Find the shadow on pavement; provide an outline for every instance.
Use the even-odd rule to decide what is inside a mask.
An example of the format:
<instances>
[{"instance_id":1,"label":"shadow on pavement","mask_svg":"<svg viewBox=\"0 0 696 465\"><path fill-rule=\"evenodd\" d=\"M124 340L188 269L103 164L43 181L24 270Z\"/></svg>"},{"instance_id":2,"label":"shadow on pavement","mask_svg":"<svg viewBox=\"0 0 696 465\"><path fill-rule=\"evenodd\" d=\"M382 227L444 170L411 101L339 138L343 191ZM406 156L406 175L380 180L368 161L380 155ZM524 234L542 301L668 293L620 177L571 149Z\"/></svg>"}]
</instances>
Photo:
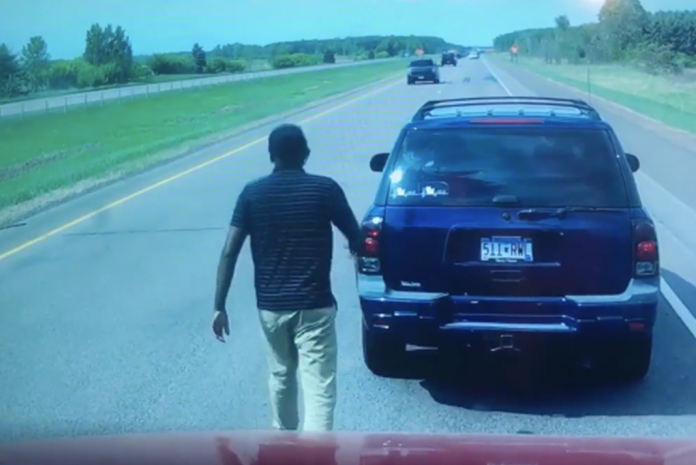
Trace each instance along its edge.
<instances>
[{"instance_id":1,"label":"shadow on pavement","mask_svg":"<svg viewBox=\"0 0 696 465\"><path fill-rule=\"evenodd\" d=\"M661 275L670 286L687 308L691 310L692 314L696 314L696 287L677 274L669 270L662 268L661 271Z\"/></svg>"},{"instance_id":2,"label":"shadow on pavement","mask_svg":"<svg viewBox=\"0 0 696 465\"><path fill-rule=\"evenodd\" d=\"M442 404L477 411L492 411L536 415L551 415L572 418L591 416L620 416L681 415L696 414L696 345L696 341L666 301L662 300L659 307L651 371L643 381L633 384L614 384L602 377L601 372L555 363L532 363L537 357L523 357L516 359L498 358L480 355L467 360L462 354L450 353L446 354L431 350L412 350L398 377L419 381L435 401Z\"/></svg>"}]
</instances>

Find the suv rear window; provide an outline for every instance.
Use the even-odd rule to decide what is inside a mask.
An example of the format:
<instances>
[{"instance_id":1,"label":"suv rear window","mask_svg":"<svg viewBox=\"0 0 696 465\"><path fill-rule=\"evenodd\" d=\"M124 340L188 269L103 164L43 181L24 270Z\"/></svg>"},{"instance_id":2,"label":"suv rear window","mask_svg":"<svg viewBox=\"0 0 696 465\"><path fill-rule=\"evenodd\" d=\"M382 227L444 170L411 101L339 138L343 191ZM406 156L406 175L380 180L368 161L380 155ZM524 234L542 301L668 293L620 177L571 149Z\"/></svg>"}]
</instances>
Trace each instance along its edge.
<instances>
[{"instance_id":1,"label":"suv rear window","mask_svg":"<svg viewBox=\"0 0 696 465\"><path fill-rule=\"evenodd\" d=\"M447 206L492 206L494 197L501 195L515 195L523 207L560 207L567 206L617 208L629 206L629 198L611 139L605 130L585 129L533 128L527 127L503 127L409 130L397 153L397 160L389 178L389 204L408 206L442 205Z\"/></svg>"},{"instance_id":2,"label":"suv rear window","mask_svg":"<svg viewBox=\"0 0 696 465\"><path fill-rule=\"evenodd\" d=\"M417 60L413 61L410 63L410 67L430 67L434 66L434 62L430 59L425 59L427 60Z\"/></svg>"}]
</instances>

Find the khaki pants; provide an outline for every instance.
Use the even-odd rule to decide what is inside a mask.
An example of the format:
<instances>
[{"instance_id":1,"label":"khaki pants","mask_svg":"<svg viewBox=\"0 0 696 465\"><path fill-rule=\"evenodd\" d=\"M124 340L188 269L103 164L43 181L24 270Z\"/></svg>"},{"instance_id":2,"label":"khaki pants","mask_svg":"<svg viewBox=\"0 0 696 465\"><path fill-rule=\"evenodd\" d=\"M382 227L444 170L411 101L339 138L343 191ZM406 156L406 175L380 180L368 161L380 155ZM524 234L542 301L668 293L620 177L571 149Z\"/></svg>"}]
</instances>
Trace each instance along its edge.
<instances>
[{"instance_id":1,"label":"khaki pants","mask_svg":"<svg viewBox=\"0 0 696 465\"><path fill-rule=\"evenodd\" d=\"M269 383L274 427L283 430L297 430L299 425L298 392L298 368L304 396L304 431L331 431L333 427L336 397L337 343L335 324L336 307L323 309L281 312L259 310L261 325L269 345L268 358L270 373Z\"/></svg>"}]
</instances>

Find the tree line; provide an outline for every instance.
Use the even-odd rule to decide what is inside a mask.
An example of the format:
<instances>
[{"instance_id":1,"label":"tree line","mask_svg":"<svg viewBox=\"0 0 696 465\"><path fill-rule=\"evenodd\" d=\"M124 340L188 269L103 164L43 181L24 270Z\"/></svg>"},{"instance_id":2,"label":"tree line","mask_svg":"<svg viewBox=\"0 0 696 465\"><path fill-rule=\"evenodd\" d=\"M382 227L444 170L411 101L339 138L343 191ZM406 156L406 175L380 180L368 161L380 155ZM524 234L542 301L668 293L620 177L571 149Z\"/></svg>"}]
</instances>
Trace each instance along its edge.
<instances>
[{"instance_id":1,"label":"tree line","mask_svg":"<svg viewBox=\"0 0 696 465\"><path fill-rule=\"evenodd\" d=\"M80 89L147 81L157 75L175 75L236 73L246 71L253 61L266 60L273 69L288 68L336 62L336 56L349 56L359 60L393 57L413 54L416 49L422 49L427 53L436 53L456 46L438 37L418 36L371 36L324 40L305 40L273 43L265 46L236 43L216 46L207 52L201 44L195 43L190 51L155 54L147 56L134 56L132 44L125 30L119 26L93 24L86 33L84 53L79 57L71 60L53 60L50 55L47 42L40 36L32 37L19 53L15 53L5 44L0 44L0 98L9 98L50 90Z\"/></svg>"},{"instance_id":2,"label":"tree line","mask_svg":"<svg viewBox=\"0 0 696 465\"><path fill-rule=\"evenodd\" d=\"M548 63L579 63L584 62L597 63L622 62L634 64L653 74L681 74L685 68L696 67L696 10L646 12L639 0L606 0L598 13L598 22L572 26L566 16L558 16L553 27L515 31L497 36L494 40L494 49L499 52L508 52L512 45L518 45L518 54L543 58Z\"/></svg>"}]
</instances>

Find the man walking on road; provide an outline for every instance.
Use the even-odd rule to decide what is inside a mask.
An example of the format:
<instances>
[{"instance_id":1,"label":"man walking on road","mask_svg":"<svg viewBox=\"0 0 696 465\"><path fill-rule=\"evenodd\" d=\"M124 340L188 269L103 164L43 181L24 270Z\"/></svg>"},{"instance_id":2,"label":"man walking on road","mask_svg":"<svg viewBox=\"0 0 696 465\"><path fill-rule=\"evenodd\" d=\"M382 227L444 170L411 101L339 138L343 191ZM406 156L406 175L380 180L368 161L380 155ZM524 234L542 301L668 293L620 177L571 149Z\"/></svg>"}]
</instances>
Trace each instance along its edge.
<instances>
[{"instance_id":1,"label":"man walking on road","mask_svg":"<svg viewBox=\"0 0 696 465\"><path fill-rule=\"evenodd\" d=\"M304 395L304 431L332 431L336 398L337 344L335 324L337 306L331 289L330 276L333 247L332 223L348 238L350 251L356 254L361 240L360 228L341 187L331 178L306 173L303 168L311 152L301 128L294 125L281 125L272 131L268 140L270 158L275 167L272 174L247 184L238 198L218 269L213 330L217 338L224 342L224 336L230 334L225 304L239 254L247 235L250 239L255 272L255 288L260 321L269 346L270 389L274 428L295 431L299 426L297 373L299 369Z\"/></svg>"}]
</instances>

